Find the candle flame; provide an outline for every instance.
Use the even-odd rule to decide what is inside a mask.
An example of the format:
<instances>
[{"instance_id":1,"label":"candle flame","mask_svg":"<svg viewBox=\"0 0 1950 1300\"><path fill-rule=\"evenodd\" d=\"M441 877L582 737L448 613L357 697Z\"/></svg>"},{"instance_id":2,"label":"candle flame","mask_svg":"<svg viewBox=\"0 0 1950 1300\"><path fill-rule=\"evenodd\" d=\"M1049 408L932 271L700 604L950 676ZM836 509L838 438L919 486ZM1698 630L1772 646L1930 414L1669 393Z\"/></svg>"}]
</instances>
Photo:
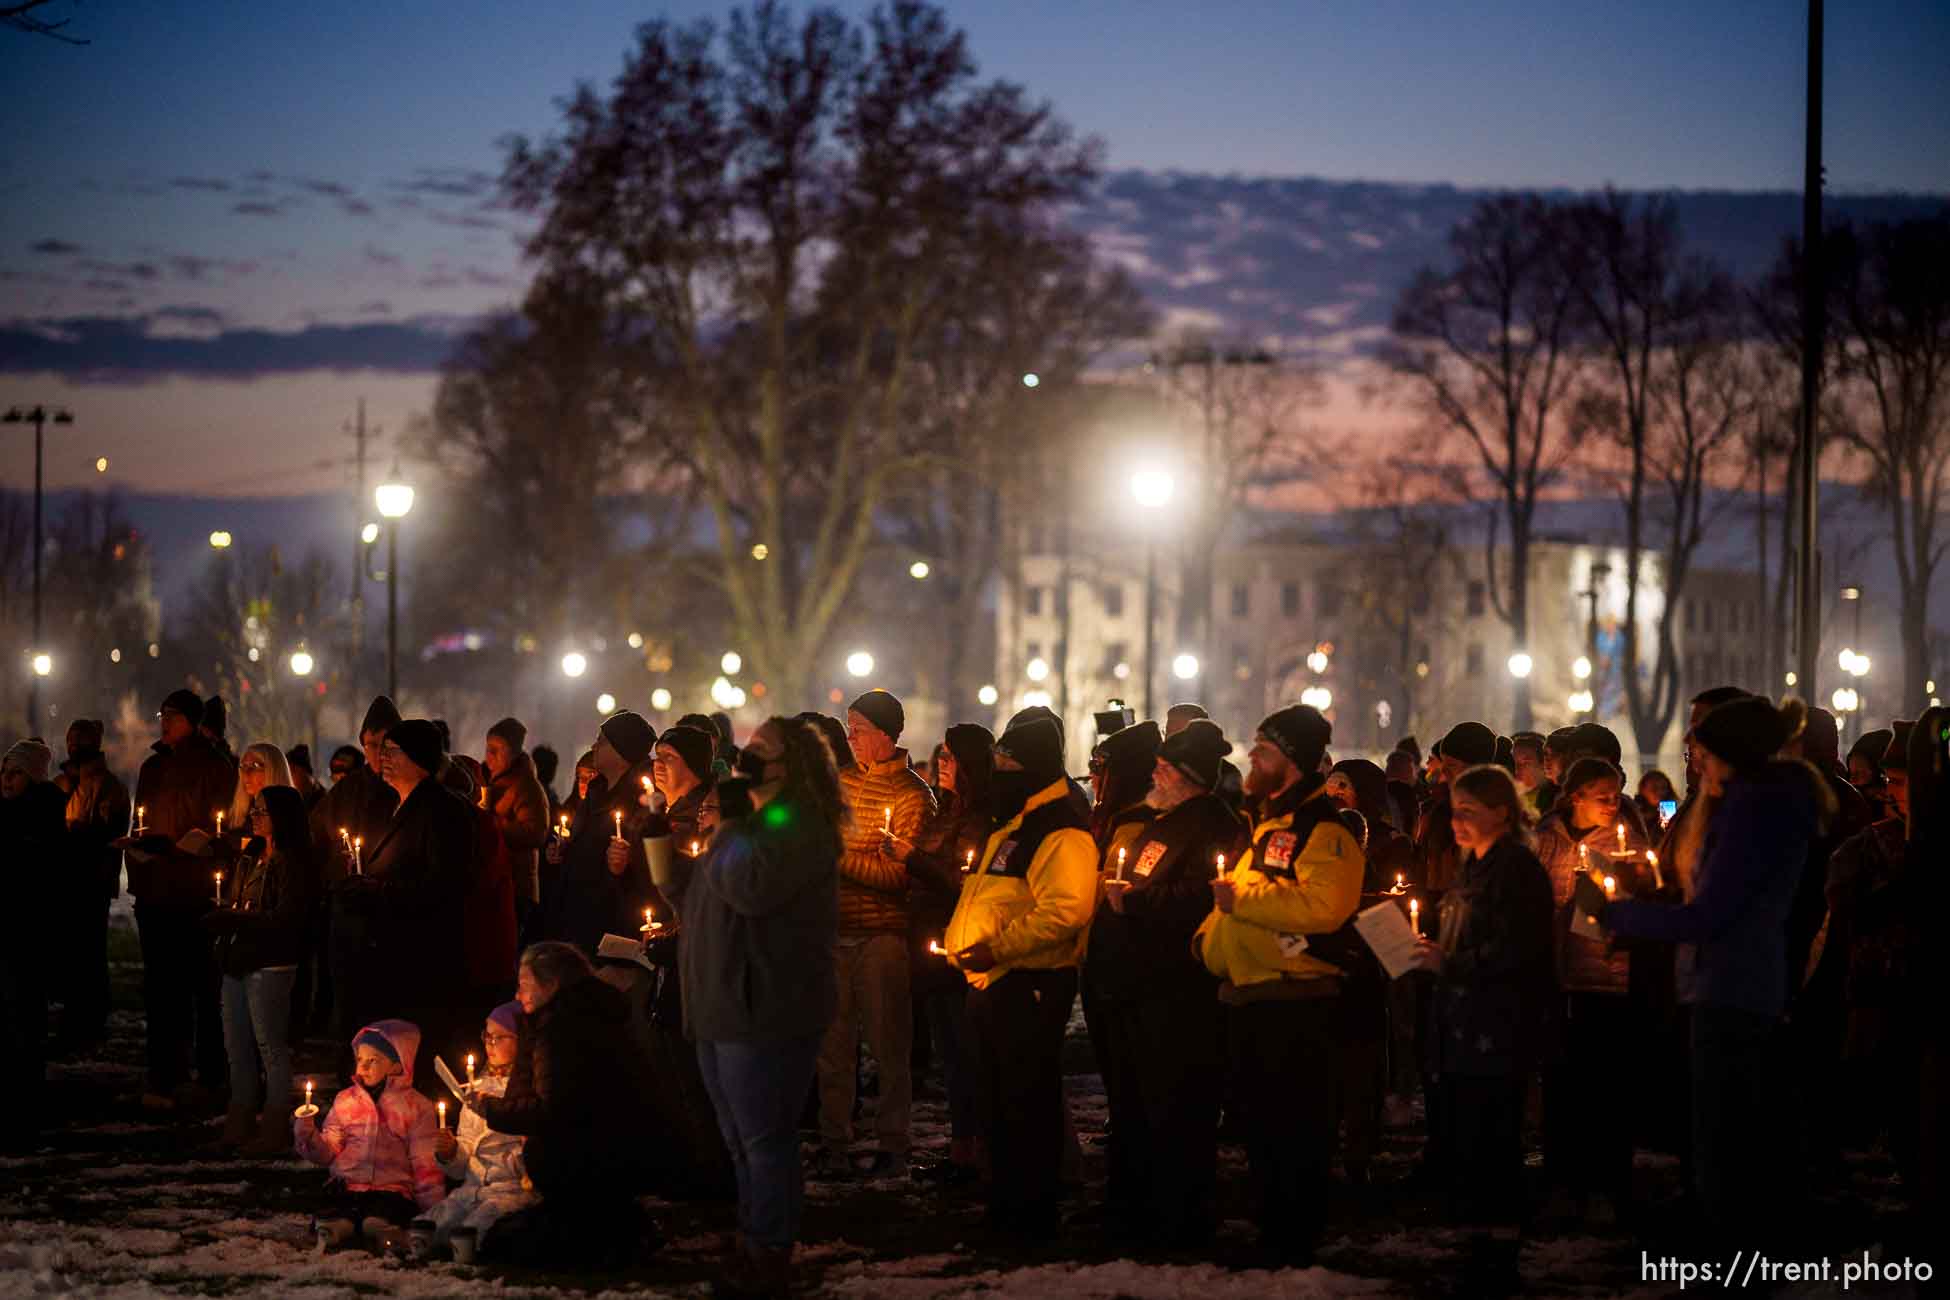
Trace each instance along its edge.
<instances>
[{"instance_id":1,"label":"candle flame","mask_svg":"<svg viewBox=\"0 0 1950 1300\"><path fill-rule=\"evenodd\" d=\"M1607 896L1610 897L1614 895L1616 890L1616 881L1614 877L1608 875L1603 878L1602 885Z\"/></svg>"}]
</instances>

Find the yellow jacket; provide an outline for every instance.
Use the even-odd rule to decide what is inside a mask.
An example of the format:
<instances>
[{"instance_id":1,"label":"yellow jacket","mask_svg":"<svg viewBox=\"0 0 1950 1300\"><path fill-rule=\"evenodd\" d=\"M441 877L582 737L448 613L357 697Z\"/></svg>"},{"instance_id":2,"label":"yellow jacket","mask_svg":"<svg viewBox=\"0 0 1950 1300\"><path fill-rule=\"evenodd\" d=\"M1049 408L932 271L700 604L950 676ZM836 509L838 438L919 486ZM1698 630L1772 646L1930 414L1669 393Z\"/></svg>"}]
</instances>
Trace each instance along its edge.
<instances>
[{"instance_id":1,"label":"yellow jacket","mask_svg":"<svg viewBox=\"0 0 1950 1300\"><path fill-rule=\"evenodd\" d=\"M1252 847L1228 873L1238 892L1231 915L1212 910L1196 934L1193 945L1209 971L1239 988L1285 979L1340 978L1341 968L1306 954L1304 936L1328 934L1340 928L1358 908L1365 865L1364 855L1337 815L1314 804L1328 798L1316 781L1312 792L1299 798L1276 799L1254 829ZM1297 843L1296 812L1311 820L1324 811L1303 844Z\"/></svg>"},{"instance_id":2,"label":"yellow jacket","mask_svg":"<svg viewBox=\"0 0 1950 1300\"><path fill-rule=\"evenodd\" d=\"M1060 969L1077 965L1079 940L1094 911L1098 859L1091 835L1068 804L1069 782L1060 779L1028 799L1021 813L989 836L979 869L967 878L942 943L951 955L984 941L989 944L997 965L985 972L964 972L971 986L982 989L1014 969ZM1015 848L1035 840L1025 864Z\"/></svg>"}]
</instances>

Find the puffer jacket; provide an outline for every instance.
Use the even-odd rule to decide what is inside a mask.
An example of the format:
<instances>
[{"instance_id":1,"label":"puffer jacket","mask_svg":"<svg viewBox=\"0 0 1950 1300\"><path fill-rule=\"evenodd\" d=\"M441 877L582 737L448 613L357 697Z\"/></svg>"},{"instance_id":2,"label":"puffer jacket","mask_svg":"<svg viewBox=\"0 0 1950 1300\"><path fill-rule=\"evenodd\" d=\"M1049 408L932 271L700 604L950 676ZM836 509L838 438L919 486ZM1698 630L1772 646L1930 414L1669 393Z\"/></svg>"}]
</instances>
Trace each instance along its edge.
<instances>
[{"instance_id":1,"label":"puffer jacket","mask_svg":"<svg viewBox=\"0 0 1950 1300\"><path fill-rule=\"evenodd\" d=\"M493 815L497 844L512 874L516 899L525 907L538 903L538 857L549 833L549 798L536 777L531 756L526 751L517 754L508 769L493 778L489 785L488 806Z\"/></svg>"},{"instance_id":2,"label":"puffer jacket","mask_svg":"<svg viewBox=\"0 0 1950 1300\"><path fill-rule=\"evenodd\" d=\"M1051 784L1027 800L1022 811L991 833L976 870L964 886L942 943L949 953L958 953L978 943L988 943L996 964L986 972L963 971L971 987L983 988L1005 977L1011 969L1062 969L1077 966L1081 937L1094 909L1097 880L1097 850L1087 828L1087 816L1072 799L1066 778Z\"/></svg>"},{"instance_id":3,"label":"puffer jacket","mask_svg":"<svg viewBox=\"0 0 1950 1300\"><path fill-rule=\"evenodd\" d=\"M434 1104L412 1087L414 1064L420 1041L419 1027L402 1020L380 1020L359 1031L384 1035L399 1056L401 1071L389 1079L376 1100L357 1081L338 1092L322 1126L315 1126L312 1116L294 1117L294 1148L302 1158L329 1168L331 1177L353 1192L390 1192L412 1199L421 1209L430 1209L446 1198L446 1182L434 1152L437 1122Z\"/></svg>"},{"instance_id":4,"label":"puffer jacket","mask_svg":"<svg viewBox=\"0 0 1950 1300\"><path fill-rule=\"evenodd\" d=\"M1555 908L1553 928L1556 971L1560 987L1567 992L1626 994L1630 989L1631 949L1608 936L1596 939L1572 930L1575 909L1571 898L1581 869L1578 847L1582 842L1590 865L1613 874L1618 879L1621 898L1631 891L1632 879L1648 845L1642 834L1622 818L1612 826L1595 827L1579 838L1571 828L1569 812L1555 812L1545 818L1536 831L1534 852L1550 876ZM1621 824L1626 828L1625 847L1632 860L1613 866L1618 844L1615 826Z\"/></svg>"},{"instance_id":5,"label":"puffer jacket","mask_svg":"<svg viewBox=\"0 0 1950 1300\"><path fill-rule=\"evenodd\" d=\"M909 765L908 751L899 748L890 758L870 766L850 765L839 771L843 800L850 817L840 862L840 930L841 934L907 933L909 875L904 863L881 855L880 847L887 826L902 842L913 843L935 807L931 789Z\"/></svg>"},{"instance_id":6,"label":"puffer jacket","mask_svg":"<svg viewBox=\"0 0 1950 1300\"><path fill-rule=\"evenodd\" d=\"M64 767L61 784L68 794L66 816L68 861L63 865L78 898L84 890L109 899L119 896L122 855L110 844L128 833L131 823L131 801L126 786L110 772L100 751L93 751Z\"/></svg>"},{"instance_id":7,"label":"puffer jacket","mask_svg":"<svg viewBox=\"0 0 1950 1300\"><path fill-rule=\"evenodd\" d=\"M490 1129L476 1106L470 1106L461 1111L456 1130L457 1149L453 1160L442 1166L447 1177L463 1180L431 1213L438 1242L445 1243L457 1227L472 1227L482 1240L500 1218L535 1203L537 1198L528 1184L523 1154L526 1139ZM492 1074L479 1078L474 1095L479 1098L504 1096L509 1076Z\"/></svg>"},{"instance_id":8,"label":"puffer jacket","mask_svg":"<svg viewBox=\"0 0 1950 1300\"><path fill-rule=\"evenodd\" d=\"M1253 828L1251 849L1226 872L1238 891L1232 913L1221 913L1215 906L1199 928L1193 943L1207 970L1236 991L1284 981L1341 980L1343 968L1308 952L1307 937L1332 934L1350 921L1359 904L1366 859L1325 792L1323 778L1311 775L1290 791L1265 804ZM1303 842L1294 826L1303 820L1312 824Z\"/></svg>"}]
</instances>

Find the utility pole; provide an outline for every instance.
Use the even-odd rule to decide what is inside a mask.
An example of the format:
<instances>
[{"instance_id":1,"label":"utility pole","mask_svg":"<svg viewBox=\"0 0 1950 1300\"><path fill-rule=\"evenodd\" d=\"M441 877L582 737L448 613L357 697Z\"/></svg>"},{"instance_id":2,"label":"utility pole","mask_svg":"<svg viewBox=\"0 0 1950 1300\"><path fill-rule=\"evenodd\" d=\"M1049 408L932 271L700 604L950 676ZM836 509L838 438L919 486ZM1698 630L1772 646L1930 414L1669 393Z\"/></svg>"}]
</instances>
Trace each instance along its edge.
<instances>
[{"instance_id":1,"label":"utility pole","mask_svg":"<svg viewBox=\"0 0 1950 1300\"><path fill-rule=\"evenodd\" d=\"M1820 595L1817 506L1818 492L1817 419L1825 329L1825 279L1822 246L1822 97L1824 0L1809 0L1803 213L1803 269L1801 410L1797 455L1800 483L1797 600L1798 613L1797 682L1802 699L1813 707L1820 702L1817 688L1820 656Z\"/></svg>"},{"instance_id":2,"label":"utility pole","mask_svg":"<svg viewBox=\"0 0 1950 1300\"><path fill-rule=\"evenodd\" d=\"M348 631L348 653L345 666L347 707L356 715L359 709L359 674L363 649L364 615L363 591L368 572L367 555L369 544L363 535L368 500L365 479L368 440L374 431L368 431L364 398L359 398L356 419L346 430L355 442L354 469L355 476L353 532L354 561L350 571L350 625Z\"/></svg>"},{"instance_id":3,"label":"utility pole","mask_svg":"<svg viewBox=\"0 0 1950 1300\"><path fill-rule=\"evenodd\" d=\"M31 423L35 431L35 470L33 503L32 628L34 661L30 666L27 735L37 735L39 730L40 682L44 667L51 667L50 653L43 643L43 570L45 543L44 536L44 431L46 423L71 424L74 418L68 410L37 405L30 409L12 408L1 418L8 424Z\"/></svg>"}]
</instances>

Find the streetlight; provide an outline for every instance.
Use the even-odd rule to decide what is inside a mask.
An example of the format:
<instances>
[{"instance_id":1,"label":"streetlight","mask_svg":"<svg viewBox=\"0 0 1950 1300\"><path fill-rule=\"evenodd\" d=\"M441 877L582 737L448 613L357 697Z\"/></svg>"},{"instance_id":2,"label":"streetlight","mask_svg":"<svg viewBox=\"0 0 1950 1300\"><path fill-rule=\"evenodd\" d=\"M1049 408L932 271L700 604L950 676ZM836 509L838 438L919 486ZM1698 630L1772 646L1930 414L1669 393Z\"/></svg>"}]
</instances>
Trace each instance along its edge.
<instances>
[{"instance_id":1,"label":"streetlight","mask_svg":"<svg viewBox=\"0 0 1950 1300\"><path fill-rule=\"evenodd\" d=\"M217 550L224 550L230 548L233 543L232 534L226 530L216 530L209 534L208 542L211 548Z\"/></svg>"},{"instance_id":2,"label":"streetlight","mask_svg":"<svg viewBox=\"0 0 1950 1300\"><path fill-rule=\"evenodd\" d=\"M31 408L10 408L0 420L7 424L33 424L35 432L35 473L33 510L32 631L34 645L40 645L43 632L42 601L42 570L45 547L43 520L44 434L45 424L71 425L74 417L65 409L37 405ZM45 675L38 672L29 684L29 735L39 730L39 677Z\"/></svg>"},{"instance_id":3,"label":"streetlight","mask_svg":"<svg viewBox=\"0 0 1950 1300\"><path fill-rule=\"evenodd\" d=\"M917 581L926 580L931 574L931 567L925 560L916 560L909 567L910 577Z\"/></svg>"},{"instance_id":4,"label":"streetlight","mask_svg":"<svg viewBox=\"0 0 1950 1300\"><path fill-rule=\"evenodd\" d=\"M561 669L566 676L572 679L580 678L586 673L588 665L587 657L578 651L570 651L563 655L560 662Z\"/></svg>"},{"instance_id":5,"label":"streetlight","mask_svg":"<svg viewBox=\"0 0 1950 1300\"><path fill-rule=\"evenodd\" d=\"M597 695L596 706L599 715L606 717L616 711L617 701L613 694L606 692Z\"/></svg>"},{"instance_id":6,"label":"streetlight","mask_svg":"<svg viewBox=\"0 0 1950 1300\"><path fill-rule=\"evenodd\" d=\"M742 658L736 651L726 651L721 658L720 665L722 672L728 676L736 675L742 667Z\"/></svg>"},{"instance_id":7,"label":"streetlight","mask_svg":"<svg viewBox=\"0 0 1950 1300\"><path fill-rule=\"evenodd\" d=\"M373 522L367 522L362 527L359 535L362 543L368 546L373 545L378 539L381 531L379 523Z\"/></svg>"},{"instance_id":8,"label":"streetlight","mask_svg":"<svg viewBox=\"0 0 1950 1300\"><path fill-rule=\"evenodd\" d=\"M32 656L31 665L34 676L38 678L50 676L53 670L54 664L52 656L44 651L37 652Z\"/></svg>"},{"instance_id":9,"label":"streetlight","mask_svg":"<svg viewBox=\"0 0 1950 1300\"><path fill-rule=\"evenodd\" d=\"M1583 681L1590 677L1592 670L1592 662L1590 658L1580 654L1572 663L1572 673L1575 679Z\"/></svg>"},{"instance_id":10,"label":"streetlight","mask_svg":"<svg viewBox=\"0 0 1950 1300\"><path fill-rule=\"evenodd\" d=\"M1189 653L1179 653L1172 662L1173 676L1182 681L1191 681L1199 675L1200 665L1196 656Z\"/></svg>"},{"instance_id":11,"label":"streetlight","mask_svg":"<svg viewBox=\"0 0 1950 1300\"><path fill-rule=\"evenodd\" d=\"M999 701L999 690L992 684L986 684L979 688L977 695L979 703L986 707L992 707Z\"/></svg>"},{"instance_id":12,"label":"streetlight","mask_svg":"<svg viewBox=\"0 0 1950 1300\"><path fill-rule=\"evenodd\" d=\"M1592 692L1588 689L1580 689L1571 693L1567 700L1567 705L1574 714L1587 714L1593 712L1595 702Z\"/></svg>"},{"instance_id":13,"label":"streetlight","mask_svg":"<svg viewBox=\"0 0 1950 1300\"><path fill-rule=\"evenodd\" d=\"M1326 672L1329 666L1329 656L1322 650L1317 648L1306 656L1306 665L1314 674L1321 674Z\"/></svg>"},{"instance_id":14,"label":"streetlight","mask_svg":"<svg viewBox=\"0 0 1950 1300\"><path fill-rule=\"evenodd\" d=\"M312 655L305 648L298 648L289 657L289 666L294 675L301 677L309 676L314 669L315 665Z\"/></svg>"},{"instance_id":15,"label":"streetlight","mask_svg":"<svg viewBox=\"0 0 1950 1300\"><path fill-rule=\"evenodd\" d=\"M667 688L657 687L651 693L650 699L653 709L660 712L667 711L671 706L673 697Z\"/></svg>"},{"instance_id":16,"label":"streetlight","mask_svg":"<svg viewBox=\"0 0 1950 1300\"><path fill-rule=\"evenodd\" d=\"M389 698L398 699L397 671L398 630L397 625L398 563L398 538L400 522L412 509L415 498L415 489L401 481L397 461L389 478L375 488L374 499L376 507L386 522L388 553L386 573L388 609L387 622L387 677Z\"/></svg>"},{"instance_id":17,"label":"streetlight","mask_svg":"<svg viewBox=\"0 0 1950 1300\"><path fill-rule=\"evenodd\" d=\"M1157 550L1154 530L1146 529L1146 562L1143 647L1144 681L1143 707L1145 717L1155 716L1154 695L1156 673L1155 650L1155 632L1157 593ZM1140 469L1131 476L1130 485L1131 496L1139 506L1148 510L1160 510L1169 505L1175 494L1175 479L1168 471L1154 467Z\"/></svg>"},{"instance_id":18,"label":"streetlight","mask_svg":"<svg viewBox=\"0 0 1950 1300\"><path fill-rule=\"evenodd\" d=\"M1041 383L1040 377L1037 373L1029 372L1022 375L1022 383L1024 387L1032 389L1037 388Z\"/></svg>"},{"instance_id":19,"label":"streetlight","mask_svg":"<svg viewBox=\"0 0 1950 1300\"><path fill-rule=\"evenodd\" d=\"M1535 666L1531 656L1526 652L1520 650L1511 655L1507 663L1508 670L1513 677L1520 680L1528 678Z\"/></svg>"},{"instance_id":20,"label":"streetlight","mask_svg":"<svg viewBox=\"0 0 1950 1300\"><path fill-rule=\"evenodd\" d=\"M1040 657L1031 659L1025 666L1025 675L1033 682L1040 683L1047 679L1051 670L1046 660Z\"/></svg>"},{"instance_id":21,"label":"streetlight","mask_svg":"<svg viewBox=\"0 0 1950 1300\"><path fill-rule=\"evenodd\" d=\"M858 679L864 679L873 673L875 665L874 657L864 649L856 650L848 655L844 666L851 677Z\"/></svg>"},{"instance_id":22,"label":"streetlight","mask_svg":"<svg viewBox=\"0 0 1950 1300\"><path fill-rule=\"evenodd\" d=\"M1598 605L1602 592L1602 584L1610 577L1611 565L1595 561L1589 568L1587 589L1579 595L1588 602L1587 619L1587 640L1586 655L1581 657L1587 671L1578 673L1574 663L1574 675L1581 682L1586 684L1580 693L1591 698L1592 704L1581 712L1596 715L1596 699L1601 683L1592 679L1602 662L1599 647Z\"/></svg>"},{"instance_id":23,"label":"streetlight","mask_svg":"<svg viewBox=\"0 0 1950 1300\"><path fill-rule=\"evenodd\" d=\"M1300 702L1323 712L1331 708L1333 697L1331 691L1326 686L1310 686L1301 691Z\"/></svg>"}]
</instances>

